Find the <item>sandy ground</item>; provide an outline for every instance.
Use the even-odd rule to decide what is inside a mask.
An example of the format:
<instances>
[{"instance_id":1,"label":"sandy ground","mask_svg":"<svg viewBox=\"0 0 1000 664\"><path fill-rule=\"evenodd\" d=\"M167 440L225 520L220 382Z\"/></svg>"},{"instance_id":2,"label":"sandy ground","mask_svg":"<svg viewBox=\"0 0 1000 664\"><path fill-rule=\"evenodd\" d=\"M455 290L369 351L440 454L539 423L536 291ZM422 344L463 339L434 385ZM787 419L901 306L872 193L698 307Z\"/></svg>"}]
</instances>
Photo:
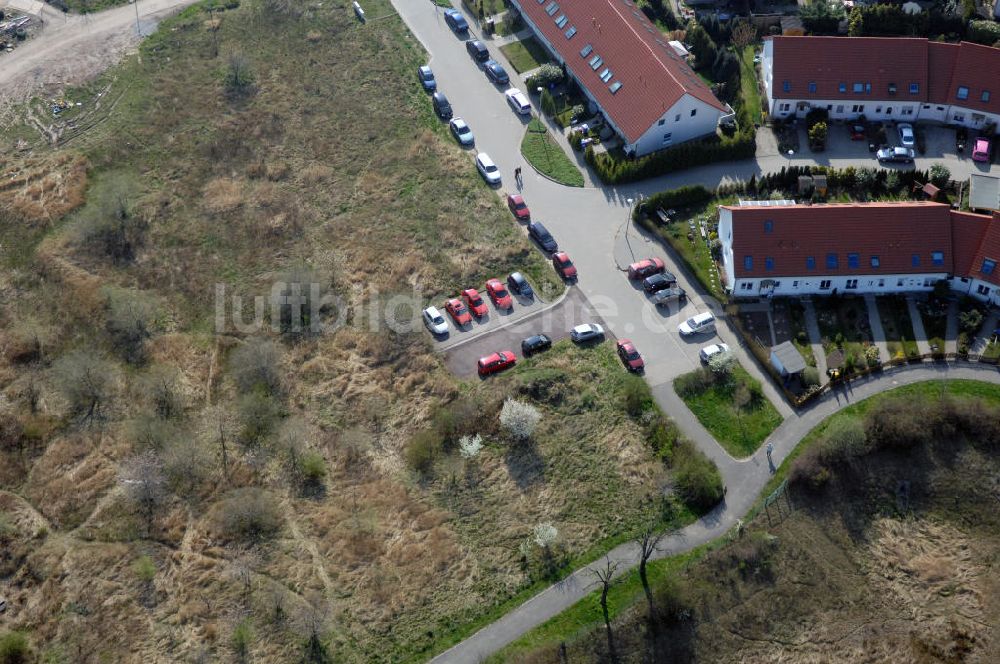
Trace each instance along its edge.
<instances>
[{"instance_id":1,"label":"sandy ground","mask_svg":"<svg viewBox=\"0 0 1000 664\"><path fill-rule=\"evenodd\" d=\"M43 26L32 38L11 52L0 55L0 123L3 118L3 111L40 93L56 91L67 85L78 84L94 77L116 62L139 42L140 37L136 25L136 5L131 4L88 15L63 14L46 5L43 14ZM178 11L196 0L138 0L139 27L142 35L149 35L164 17Z\"/></svg>"}]
</instances>

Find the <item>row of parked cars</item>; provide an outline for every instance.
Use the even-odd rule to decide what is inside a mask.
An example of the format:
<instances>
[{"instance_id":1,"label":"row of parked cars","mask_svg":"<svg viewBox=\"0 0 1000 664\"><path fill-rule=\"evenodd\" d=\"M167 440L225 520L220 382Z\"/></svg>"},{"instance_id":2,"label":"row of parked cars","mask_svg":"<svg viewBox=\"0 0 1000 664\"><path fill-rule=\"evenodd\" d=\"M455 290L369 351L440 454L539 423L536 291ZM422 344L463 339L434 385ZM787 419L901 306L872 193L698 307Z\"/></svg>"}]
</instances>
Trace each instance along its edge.
<instances>
[{"instance_id":1,"label":"row of parked cars","mask_svg":"<svg viewBox=\"0 0 1000 664\"><path fill-rule=\"evenodd\" d=\"M447 300L443 308L457 328L464 328L472 323L473 317L480 321L489 314L489 308L479 291L473 287L462 291L458 297ZM534 292L526 277L520 272L514 272L507 276L506 283L497 278L486 280L485 291L487 296L498 310L513 310L514 300L510 293L512 292L528 300L534 300ZM422 310L422 318L427 329L436 336L443 336L449 332L449 326L440 310L432 305Z\"/></svg>"},{"instance_id":2,"label":"row of parked cars","mask_svg":"<svg viewBox=\"0 0 1000 664\"><path fill-rule=\"evenodd\" d=\"M502 371L516 365L517 358L513 351L505 350L492 353L479 359L477 365L477 372L482 377ZM642 373L644 369L644 360L630 339L619 339L616 343L617 353L625 368L633 373ZM605 334L603 327L596 323L588 323L575 326L570 331L570 337L572 341L579 344L598 343L604 340ZM552 344L552 339L543 333L526 337L521 343L522 354L526 358L550 348Z\"/></svg>"}]
</instances>

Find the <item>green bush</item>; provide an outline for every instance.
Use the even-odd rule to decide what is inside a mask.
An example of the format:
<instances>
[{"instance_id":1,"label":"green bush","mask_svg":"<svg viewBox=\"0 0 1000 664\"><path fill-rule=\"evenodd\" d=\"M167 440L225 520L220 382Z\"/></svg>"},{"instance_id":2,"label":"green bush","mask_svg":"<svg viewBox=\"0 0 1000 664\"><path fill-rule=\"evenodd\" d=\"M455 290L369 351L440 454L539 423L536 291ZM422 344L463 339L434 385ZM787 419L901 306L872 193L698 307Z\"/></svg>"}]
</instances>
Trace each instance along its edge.
<instances>
[{"instance_id":1,"label":"green bush","mask_svg":"<svg viewBox=\"0 0 1000 664\"><path fill-rule=\"evenodd\" d=\"M634 159L625 159L606 153L597 154L591 150L585 151L585 158L605 184L619 184L632 182L710 163L753 158L756 152L755 133L751 130L747 130L730 137L689 142Z\"/></svg>"},{"instance_id":2,"label":"green bush","mask_svg":"<svg viewBox=\"0 0 1000 664\"><path fill-rule=\"evenodd\" d=\"M675 483L679 497L691 508L698 512L706 512L722 500L724 493L724 488L721 476L716 465L688 442L679 442L675 448Z\"/></svg>"},{"instance_id":3,"label":"green bush","mask_svg":"<svg viewBox=\"0 0 1000 664\"><path fill-rule=\"evenodd\" d=\"M408 444L404 455L407 463L412 469L422 475L429 475L435 461L443 450L443 442L439 434L430 428L417 433Z\"/></svg>"},{"instance_id":4,"label":"green bush","mask_svg":"<svg viewBox=\"0 0 1000 664\"><path fill-rule=\"evenodd\" d=\"M307 486L316 486L321 484L326 474L326 466L325 461L322 455L315 451L307 451L298 458L298 474L303 484Z\"/></svg>"},{"instance_id":5,"label":"green bush","mask_svg":"<svg viewBox=\"0 0 1000 664\"><path fill-rule=\"evenodd\" d=\"M990 20L974 20L969 22L968 31L968 37L970 41L991 46L1000 40L1000 23Z\"/></svg>"},{"instance_id":6,"label":"green bush","mask_svg":"<svg viewBox=\"0 0 1000 664\"><path fill-rule=\"evenodd\" d=\"M253 630L251 625L249 619L243 619L234 627L230 643L234 653L240 661L245 660L248 655L254 636Z\"/></svg>"},{"instance_id":7,"label":"green bush","mask_svg":"<svg viewBox=\"0 0 1000 664\"><path fill-rule=\"evenodd\" d=\"M220 504L217 513L217 521L222 534L230 539L253 543L274 537L281 529L283 521L279 504L272 494L259 488L242 488L231 491Z\"/></svg>"},{"instance_id":8,"label":"green bush","mask_svg":"<svg viewBox=\"0 0 1000 664\"><path fill-rule=\"evenodd\" d=\"M939 163L935 163L931 167L929 172L932 183L939 187L944 187L948 182L950 180L951 174L950 170L943 164Z\"/></svg>"},{"instance_id":9,"label":"green bush","mask_svg":"<svg viewBox=\"0 0 1000 664\"><path fill-rule=\"evenodd\" d=\"M657 193L648 197L637 208L634 216L638 217L644 214L651 217L659 208L667 209L680 208L705 203L713 198L714 193L701 185L692 185Z\"/></svg>"},{"instance_id":10,"label":"green bush","mask_svg":"<svg viewBox=\"0 0 1000 664\"><path fill-rule=\"evenodd\" d=\"M816 387L820 384L818 368L809 366L803 371L802 380L806 388Z\"/></svg>"},{"instance_id":11,"label":"green bush","mask_svg":"<svg viewBox=\"0 0 1000 664\"><path fill-rule=\"evenodd\" d=\"M680 376L675 380L674 385L678 395L683 398L696 396L701 394L712 387L715 383L716 377L711 370L705 367L700 367L699 369Z\"/></svg>"},{"instance_id":12,"label":"green bush","mask_svg":"<svg viewBox=\"0 0 1000 664\"><path fill-rule=\"evenodd\" d=\"M540 107L543 112L550 117L554 115L556 108L555 101L551 93L546 88L541 92L540 99Z\"/></svg>"},{"instance_id":13,"label":"green bush","mask_svg":"<svg viewBox=\"0 0 1000 664\"><path fill-rule=\"evenodd\" d=\"M552 84L560 83L563 79L563 74L562 70L559 66L549 63L542 65L539 69L525 80L526 87L529 92L533 92L539 87L547 88Z\"/></svg>"},{"instance_id":14,"label":"green bush","mask_svg":"<svg viewBox=\"0 0 1000 664\"><path fill-rule=\"evenodd\" d=\"M636 376L629 376L625 382L623 389L625 410L631 417L636 417L642 414L646 410L652 407L653 401L651 393L648 384L643 380Z\"/></svg>"},{"instance_id":15,"label":"green bush","mask_svg":"<svg viewBox=\"0 0 1000 664\"><path fill-rule=\"evenodd\" d=\"M0 664L28 664L30 655L30 648L26 636L19 632L8 632L0 636Z\"/></svg>"}]
</instances>

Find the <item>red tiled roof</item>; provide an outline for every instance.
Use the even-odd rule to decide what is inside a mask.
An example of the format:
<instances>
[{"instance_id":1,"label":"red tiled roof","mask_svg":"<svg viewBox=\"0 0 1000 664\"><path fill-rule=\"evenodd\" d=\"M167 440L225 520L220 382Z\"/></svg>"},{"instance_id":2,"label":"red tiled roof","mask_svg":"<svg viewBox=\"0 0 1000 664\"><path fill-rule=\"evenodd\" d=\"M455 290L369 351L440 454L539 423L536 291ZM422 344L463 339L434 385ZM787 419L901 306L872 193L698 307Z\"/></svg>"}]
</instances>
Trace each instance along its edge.
<instances>
[{"instance_id":1,"label":"red tiled roof","mask_svg":"<svg viewBox=\"0 0 1000 664\"><path fill-rule=\"evenodd\" d=\"M920 38L875 38L808 36L775 36L773 40L773 96L780 99L844 99L857 100L890 98L888 87L891 82L896 85L896 97L902 102L909 100L923 101L926 97L928 64L927 40ZM853 93L853 83L871 84L871 93ZM909 93L910 83L919 83L919 92L916 96ZM809 92L809 82L816 83L816 93ZM846 92L840 93L840 84L846 84ZM791 86L788 92L783 88L786 80Z\"/></svg>"},{"instance_id":2,"label":"red tiled roof","mask_svg":"<svg viewBox=\"0 0 1000 664\"><path fill-rule=\"evenodd\" d=\"M546 11L553 0L511 0L555 49L573 75L590 93L629 142L635 142L686 93L721 111L727 110L685 61L675 54L665 37L630 0L556 0L557 10L550 15ZM598 55L604 60L595 71L588 61ZM607 67L613 73L607 82L601 81L600 74ZM621 88L613 95L608 87L616 81L622 82ZM555 23L563 14L568 19L561 28ZM585 57L580 53L589 43L593 50ZM565 33L573 26L577 32L568 40Z\"/></svg>"},{"instance_id":3,"label":"red tiled roof","mask_svg":"<svg viewBox=\"0 0 1000 664\"><path fill-rule=\"evenodd\" d=\"M962 212L952 211L951 216L954 258L953 265L955 274L965 276L971 275L975 260L990 222L990 217L984 215Z\"/></svg>"},{"instance_id":4,"label":"red tiled roof","mask_svg":"<svg viewBox=\"0 0 1000 664\"><path fill-rule=\"evenodd\" d=\"M954 213L953 217L956 221L954 234L957 238L960 233L968 232L974 236L972 217L979 218L977 224L981 230L975 253L968 265L961 272L955 271L961 276L966 276L978 279L1000 286L1000 265L990 274L985 274L981 272L984 259L990 259L1000 264L1000 214L994 213L993 218L983 215L975 215L968 213ZM971 244L966 238L960 241L964 245ZM966 246L963 246L963 258L966 254ZM956 257L959 252L956 247Z\"/></svg>"},{"instance_id":5,"label":"red tiled roof","mask_svg":"<svg viewBox=\"0 0 1000 664\"><path fill-rule=\"evenodd\" d=\"M1000 114L1000 49L971 43L949 44L930 42L924 38L792 36L774 36L773 41L773 95L775 99L798 99L891 100L928 102L959 105L966 108ZM871 92L854 93L853 83L871 84ZM967 99L957 99L958 87L968 87ZM919 84L919 94L910 95L910 83ZM896 95L890 95L888 85L896 84ZM811 82L816 84L816 93L808 91ZM981 101L984 90L990 93L987 101ZM846 92L840 92L840 83L846 84ZM787 80L791 89L786 91L784 85Z\"/></svg>"},{"instance_id":6,"label":"red tiled roof","mask_svg":"<svg viewBox=\"0 0 1000 664\"><path fill-rule=\"evenodd\" d=\"M801 205L766 207L726 206L732 211L734 268L736 278L759 278L793 276L900 274L936 272L951 273L953 268L952 233L948 205L928 202L828 205ZM944 252L944 265L933 266L931 254L937 251ZM829 268L826 261L829 254L837 255L837 268ZM752 270L745 270L745 256L752 256ZM857 267L850 267L849 257L857 253ZM815 259L815 269L807 269L807 257ZM871 258L878 256L880 266L872 267ZM919 266L913 266L913 255L920 256ZM767 258L773 259L773 269L767 270ZM765 230L767 221L771 222L771 232Z\"/></svg>"}]
</instances>

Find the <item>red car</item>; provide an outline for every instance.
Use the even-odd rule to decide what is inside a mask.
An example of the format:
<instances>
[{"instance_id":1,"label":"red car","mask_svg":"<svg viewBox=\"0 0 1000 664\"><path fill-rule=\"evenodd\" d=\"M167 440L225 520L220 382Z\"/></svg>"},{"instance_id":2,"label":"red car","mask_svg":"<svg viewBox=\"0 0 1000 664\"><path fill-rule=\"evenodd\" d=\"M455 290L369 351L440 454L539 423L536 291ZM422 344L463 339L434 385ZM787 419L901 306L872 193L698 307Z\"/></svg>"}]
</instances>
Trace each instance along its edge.
<instances>
[{"instance_id":1,"label":"red car","mask_svg":"<svg viewBox=\"0 0 1000 664\"><path fill-rule=\"evenodd\" d=\"M509 351L496 352L490 355L483 357L478 360L478 375L484 376L501 371L515 365L516 358L513 352Z\"/></svg>"},{"instance_id":2,"label":"red car","mask_svg":"<svg viewBox=\"0 0 1000 664\"><path fill-rule=\"evenodd\" d=\"M560 276L565 279L575 279L577 276L577 270L569 258L567 253L563 252L557 252L552 257L552 262L555 269Z\"/></svg>"},{"instance_id":3,"label":"red car","mask_svg":"<svg viewBox=\"0 0 1000 664\"><path fill-rule=\"evenodd\" d=\"M504 284L499 279L491 279L486 282L486 289L489 296L497 308L502 309L511 309L513 305L513 301Z\"/></svg>"},{"instance_id":4,"label":"red car","mask_svg":"<svg viewBox=\"0 0 1000 664\"><path fill-rule=\"evenodd\" d=\"M520 194L509 194L507 197L507 205L516 218L520 220L526 220L530 219L530 211L523 198Z\"/></svg>"},{"instance_id":5,"label":"red car","mask_svg":"<svg viewBox=\"0 0 1000 664\"><path fill-rule=\"evenodd\" d=\"M855 141L860 140L866 140L866 133L865 126L860 124L853 124L850 129L851 140Z\"/></svg>"},{"instance_id":6,"label":"red car","mask_svg":"<svg viewBox=\"0 0 1000 664\"><path fill-rule=\"evenodd\" d=\"M628 339L620 339L617 343L617 352L625 367L630 371L638 373L644 371L644 361L632 342Z\"/></svg>"},{"instance_id":7,"label":"red car","mask_svg":"<svg viewBox=\"0 0 1000 664\"><path fill-rule=\"evenodd\" d=\"M445 308L447 312L454 320L456 326L461 327L471 323L472 318L468 310L460 299L451 299L446 302Z\"/></svg>"},{"instance_id":8,"label":"red car","mask_svg":"<svg viewBox=\"0 0 1000 664\"><path fill-rule=\"evenodd\" d=\"M462 292L462 296L465 303L469 309L478 319L488 314L488 308L485 302L481 297L476 289L467 289Z\"/></svg>"},{"instance_id":9,"label":"red car","mask_svg":"<svg viewBox=\"0 0 1000 664\"><path fill-rule=\"evenodd\" d=\"M665 271L665 265L663 260L654 257L645 259L632 264L628 267L628 278L633 280L638 279L645 278L654 274L660 273Z\"/></svg>"}]
</instances>

